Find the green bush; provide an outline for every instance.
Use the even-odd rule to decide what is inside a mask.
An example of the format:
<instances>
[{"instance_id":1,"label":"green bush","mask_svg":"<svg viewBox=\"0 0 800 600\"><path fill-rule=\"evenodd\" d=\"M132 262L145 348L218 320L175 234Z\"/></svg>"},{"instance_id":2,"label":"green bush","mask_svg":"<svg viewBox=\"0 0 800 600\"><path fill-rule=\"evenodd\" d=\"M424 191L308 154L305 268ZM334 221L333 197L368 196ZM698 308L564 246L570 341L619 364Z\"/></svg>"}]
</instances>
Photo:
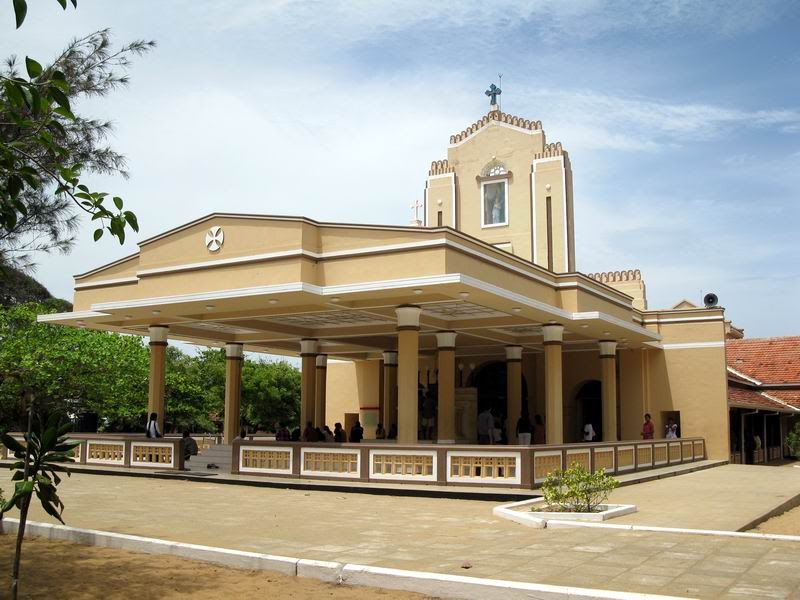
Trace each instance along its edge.
<instances>
[{"instance_id":1,"label":"green bush","mask_svg":"<svg viewBox=\"0 0 800 600\"><path fill-rule=\"evenodd\" d=\"M543 496L548 510L554 510L566 512L595 512L598 506L606 501L609 495L619 484L618 480L607 474L602 469L594 473L589 472L584 466L576 462L571 465L565 470L558 470L550 473L542 485Z\"/></svg>"},{"instance_id":2,"label":"green bush","mask_svg":"<svg viewBox=\"0 0 800 600\"><path fill-rule=\"evenodd\" d=\"M789 448L792 455L797 458L800 458L800 421L795 424L793 430L789 432L786 438L786 444Z\"/></svg>"}]
</instances>

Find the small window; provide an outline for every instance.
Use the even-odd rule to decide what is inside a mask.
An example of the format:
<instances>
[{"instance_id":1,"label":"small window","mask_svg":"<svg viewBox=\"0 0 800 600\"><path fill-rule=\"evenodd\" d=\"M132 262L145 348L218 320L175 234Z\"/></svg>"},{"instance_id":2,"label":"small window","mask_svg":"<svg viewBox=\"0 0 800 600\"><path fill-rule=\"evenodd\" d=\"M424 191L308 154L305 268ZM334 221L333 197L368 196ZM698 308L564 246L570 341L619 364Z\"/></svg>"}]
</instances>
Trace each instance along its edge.
<instances>
[{"instance_id":1,"label":"small window","mask_svg":"<svg viewBox=\"0 0 800 600\"><path fill-rule=\"evenodd\" d=\"M437 226L441 227L443 224L443 215L442 211L438 211L437 214Z\"/></svg>"},{"instance_id":2,"label":"small window","mask_svg":"<svg viewBox=\"0 0 800 600\"><path fill-rule=\"evenodd\" d=\"M482 222L482 227L492 227L508 225L508 206L507 181L494 181L481 183L482 212L481 210Z\"/></svg>"},{"instance_id":3,"label":"small window","mask_svg":"<svg viewBox=\"0 0 800 600\"><path fill-rule=\"evenodd\" d=\"M481 177L493 177L507 174L508 170L504 164L500 162L495 159L490 162L484 166L481 172Z\"/></svg>"}]
</instances>

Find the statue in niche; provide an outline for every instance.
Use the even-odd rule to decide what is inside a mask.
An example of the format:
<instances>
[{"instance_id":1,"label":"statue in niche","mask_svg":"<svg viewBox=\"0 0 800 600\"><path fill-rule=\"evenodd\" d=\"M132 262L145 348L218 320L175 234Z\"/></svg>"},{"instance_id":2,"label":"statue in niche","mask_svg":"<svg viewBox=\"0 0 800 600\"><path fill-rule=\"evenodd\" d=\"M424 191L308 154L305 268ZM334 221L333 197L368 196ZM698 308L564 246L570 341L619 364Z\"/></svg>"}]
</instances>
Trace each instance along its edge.
<instances>
[{"instance_id":1,"label":"statue in niche","mask_svg":"<svg viewBox=\"0 0 800 600\"><path fill-rule=\"evenodd\" d=\"M488 183L484 187L484 224L487 225L501 224L506 222L505 182Z\"/></svg>"}]
</instances>

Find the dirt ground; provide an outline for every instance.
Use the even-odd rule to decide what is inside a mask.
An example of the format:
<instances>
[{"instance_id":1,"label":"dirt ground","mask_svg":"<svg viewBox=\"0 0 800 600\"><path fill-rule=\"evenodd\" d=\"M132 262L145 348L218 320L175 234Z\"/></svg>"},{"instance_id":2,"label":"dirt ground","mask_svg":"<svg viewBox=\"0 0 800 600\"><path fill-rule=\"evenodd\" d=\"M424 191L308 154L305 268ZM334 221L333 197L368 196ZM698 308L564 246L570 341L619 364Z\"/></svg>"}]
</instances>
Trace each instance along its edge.
<instances>
[{"instance_id":1,"label":"dirt ground","mask_svg":"<svg viewBox=\"0 0 800 600\"><path fill-rule=\"evenodd\" d=\"M429 597L418 594L373 588L338 586L313 580L288 576L273 572L240 570L168 556L142 554L119 550L78 545L66 542L27 538L24 543L19 597L25 599L125 599L134 598L138 600L183 598L204 599L235 598L239 599L266 598L367 600L377 598L405 600L422 600ZM7 597L13 558L14 536L0 535L0 597Z\"/></svg>"},{"instance_id":2,"label":"dirt ground","mask_svg":"<svg viewBox=\"0 0 800 600\"><path fill-rule=\"evenodd\" d=\"M798 507L772 518L750 531L756 533L765 533L795 535L800 535L800 507Z\"/></svg>"}]
</instances>

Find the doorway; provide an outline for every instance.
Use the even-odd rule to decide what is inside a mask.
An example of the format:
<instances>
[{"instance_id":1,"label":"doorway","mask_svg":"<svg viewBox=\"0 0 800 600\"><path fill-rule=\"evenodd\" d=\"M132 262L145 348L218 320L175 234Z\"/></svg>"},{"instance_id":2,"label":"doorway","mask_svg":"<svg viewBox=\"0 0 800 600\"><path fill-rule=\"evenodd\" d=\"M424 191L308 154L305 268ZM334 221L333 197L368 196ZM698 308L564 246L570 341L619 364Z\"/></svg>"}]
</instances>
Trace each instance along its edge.
<instances>
[{"instance_id":1,"label":"doorway","mask_svg":"<svg viewBox=\"0 0 800 600\"><path fill-rule=\"evenodd\" d=\"M594 442L603 440L602 399L602 383L598 380L590 380L581 385L575 395L575 415L570 433L574 442L583 441L584 429L587 424L591 424L595 432Z\"/></svg>"}]
</instances>

